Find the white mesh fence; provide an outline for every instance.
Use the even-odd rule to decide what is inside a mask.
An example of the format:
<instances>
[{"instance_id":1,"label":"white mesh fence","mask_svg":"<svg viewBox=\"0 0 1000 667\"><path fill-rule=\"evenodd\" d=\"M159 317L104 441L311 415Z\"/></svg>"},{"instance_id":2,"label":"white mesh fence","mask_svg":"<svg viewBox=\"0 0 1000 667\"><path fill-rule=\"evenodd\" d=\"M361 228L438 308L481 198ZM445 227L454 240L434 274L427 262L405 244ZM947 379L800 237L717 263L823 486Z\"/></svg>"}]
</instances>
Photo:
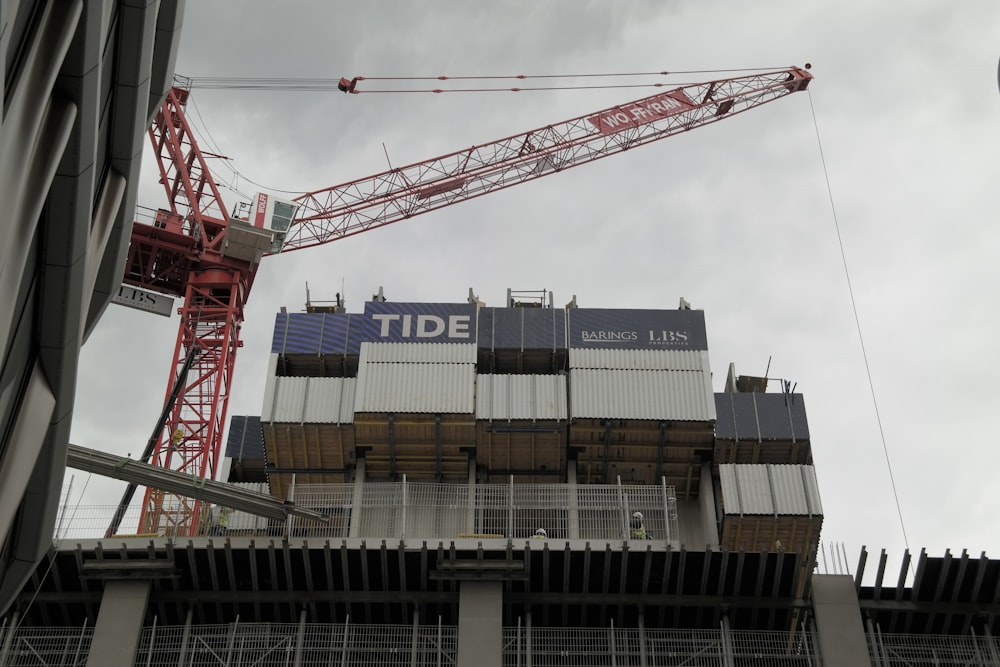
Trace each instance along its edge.
<instances>
[{"instance_id":1,"label":"white mesh fence","mask_svg":"<svg viewBox=\"0 0 1000 667\"><path fill-rule=\"evenodd\" d=\"M213 536L286 536L324 538L421 538L436 539L469 536L488 536L518 540L531 538L542 528L549 539L619 540L642 539L676 541L678 536L676 500L673 488L667 485L461 484L411 483L403 482L368 482L356 488L353 484L295 485L292 498L296 507L317 511L330 518L325 522L293 516L283 521L262 518L240 511L226 511L224 526L219 524L217 507L209 510L212 521L205 521L198 534ZM70 507L72 514L59 518L56 539L102 537L117 508L110 506ZM133 526L131 515L126 520Z\"/></svg>"},{"instance_id":2,"label":"white mesh fence","mask_svg":"<svg viewBox=\"0 0 1000 667\"><path fill-rule=\"evenodd\" d=\"M192 626L185 639L184 627L145 628L134 666L165 667L181 664L196 667L251 665L266 667L301 665L305 667L337 665L366 666L407 666L456 665L457 629L453 626L429 626L358 624L234 624Z\"/></svg>"},{"instance_id":3,"label":"white mesh fence","mask_svg":"<svg viewBox=\"0 0 1000 667\"><path fill-rule=\"evenodd\" d=\"M922 667L926 665L945 667L965 666L986 667L1000 664L1000 641L993 637L972 635L955 637L939 635L892 634L878 632L868 635L869 652L874 664L886 667Z\"/></svg>"}]
</instances>

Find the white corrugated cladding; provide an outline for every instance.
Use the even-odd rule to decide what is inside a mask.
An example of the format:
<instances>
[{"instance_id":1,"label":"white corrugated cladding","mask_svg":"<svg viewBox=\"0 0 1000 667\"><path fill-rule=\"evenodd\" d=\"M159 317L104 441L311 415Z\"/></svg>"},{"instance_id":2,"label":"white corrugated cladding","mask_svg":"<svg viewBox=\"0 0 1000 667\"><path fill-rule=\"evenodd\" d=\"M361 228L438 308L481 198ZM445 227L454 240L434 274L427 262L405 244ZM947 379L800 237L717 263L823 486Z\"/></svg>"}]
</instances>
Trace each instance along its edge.
<instances>
[{"instance_id":1,"label":"white corrugated cladding","mask_svg":"<svg viewBox=\"0 0 1000 667\"><path fill-rule=\"evenodd\" d=\"M359 362L362 366L367 363L442 363L475 364L477 359L477 348L476 344L454 343L382 343L362 342L360 352Z\"/></svg>"},{"instance_id":2,"label":"white corrugated cladding","mask_svg":"<svg viewBox=\"0 0 1000 667\"><path fill-rule=\"evenodd\" d=\"M814 467L807 465L723 464L719 466L723 506L726 515L806 515L819 516L823 514Z\"/></svg>"},{"instance_id":3,"label":"white corrugated cladding","mask_svg":"<svg viewBox=\"0 0 1000 667\"><path fill-rule=\"evenodd\" d=\"M268 380L261 420L265 422L292 423L333 423L340 424L353 422L357 378L278 377L270 376Z\"/></svg>"},{"instance_id":4,"label":"white corrugated cladding","mask_svg":"<svg viewBox=\"0 0 1000 667\"><path fill-rule=\"evenodd\" d=\"M519 375L486 374L476 376L476 418L490 420L566 420L567 414L566 377L561 375Z\"/></svg>"},{"instance_id":5,"label":"white corrugated cladding","mask_svg":"<svg viewBox=\"0 0 1000 667\"><path fill-rule=\"evenodd\" d=\"M475 344L389 343L366 343L361 346L357 389L354 408L355 412L396 412L470 414L475 411L475 364L477 351Z\"/></svg>"},{"instance_id":6,"label":"white corrugated cladding","mask_svg":"<svg viewBox=\"0 0 1000 667\"><path fill-rule=\"evenodd\" d=\"M710 421L716 418L714 395L712 391L710 373L686 370L622 370L577 368L570 371L569 381L571 406L570 415L575 418L598 418L656 420Z\"/></svg>"},{"instance_id":7,"label":"white corrugated cladding","mask_svg":"<svg viewBox=\"0 0 1000 667\"><path fill-rule=\"evenodd\" d=\"M570 368L637 370L665 370L698 371L710 374L710 364L707 350L654 350L642 349L634 350L583 348L570 348L568 360Z\"/></svg>"}]
</instances>

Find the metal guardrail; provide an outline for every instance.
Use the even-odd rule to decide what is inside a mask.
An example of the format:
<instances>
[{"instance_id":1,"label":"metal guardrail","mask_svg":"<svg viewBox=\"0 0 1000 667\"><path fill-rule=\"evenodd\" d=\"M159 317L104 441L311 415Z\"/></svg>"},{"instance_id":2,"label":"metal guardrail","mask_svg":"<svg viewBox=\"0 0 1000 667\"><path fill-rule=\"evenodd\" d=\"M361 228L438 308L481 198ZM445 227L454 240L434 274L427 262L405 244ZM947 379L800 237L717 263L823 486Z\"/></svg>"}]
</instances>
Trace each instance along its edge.
<instances>
[{"instance_id":1,"label":"metal guardrail","mask_svg":"<svg viewBox=\"0 0 1000 667\"><path fill-rule=\"evenodd\" d=\"M238 511L227 512L224 527L216 520L206 520L197 530L197 535L347 538L452 538L466 536L488 536L515 540L530 539L539 528L544 528L549 539L625 540L637 538L633 513L642 513L641 527L651 540L678 540L677 505L673 487L662 485L462 484L411 483L405 481L392 483L370 482L362 484L298 485L292 490L295 506L320 512L331 519L326 523L295 517L277 521ZM109 506L64 506L56 522L56 540L101 538L117 508ZM139 508L130 508L121 524L120 537L151 536L128 531L139 525Z\"/></svg>"},{"instance_id":2,"label":"metal guardrail","mask_svg":"<svg viewBox=\"0 0 1000 667\"><path fill-rule=\"evenodd\" d=\"M938 635L892 634L877 631L867 635L869 653L873 665L880 667L922 667L929 664L938 667L988 667L1000 664L1000 641L996 638L988 636L978 636L974 633L958 637Z\"/></svg>"},{"instance_id":3,"label":"metal guardrail","mask_svg":"<svg viewBox=\"0 0 1000 667\"><path fill-rule=\"evenodd\" d=\"M255 623L233 623L223 625L149 626L142 631L134 665L147 667L256 665L261 667L351 665L387 667L399 665L457 665L458 627L441 625L415 625ZM603 665L752 665L817 667L822 664L813 633L760 632L712 630L671 630L627 628L528 628L521 626L502 629L502 665L512 667L530 664L536 667ZM9 638L0 630L0 643L9 646L6 654L0 653L0 667L34 667L44 665L82 666L87 662L93 628L17 628Z\"/></svg>"}]
</instances>

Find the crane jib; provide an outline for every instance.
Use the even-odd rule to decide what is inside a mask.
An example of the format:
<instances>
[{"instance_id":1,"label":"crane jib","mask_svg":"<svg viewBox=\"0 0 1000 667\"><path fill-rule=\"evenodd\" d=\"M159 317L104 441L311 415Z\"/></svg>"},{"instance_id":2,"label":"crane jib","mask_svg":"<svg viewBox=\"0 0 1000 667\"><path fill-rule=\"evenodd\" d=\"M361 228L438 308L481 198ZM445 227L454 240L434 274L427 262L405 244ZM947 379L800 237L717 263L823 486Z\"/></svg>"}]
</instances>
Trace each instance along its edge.
<instances>
[{"instance_id":1,"label":"crane jib","mask_svg":"<svg viewBox=\"0 0 1000 667\"><path fill-rule=\"evenodd\" d=\"M603 134L609 134L684 112L695 108L696 104L680 88L602 112L587 119Z\"/></svg>"}]
</instances>

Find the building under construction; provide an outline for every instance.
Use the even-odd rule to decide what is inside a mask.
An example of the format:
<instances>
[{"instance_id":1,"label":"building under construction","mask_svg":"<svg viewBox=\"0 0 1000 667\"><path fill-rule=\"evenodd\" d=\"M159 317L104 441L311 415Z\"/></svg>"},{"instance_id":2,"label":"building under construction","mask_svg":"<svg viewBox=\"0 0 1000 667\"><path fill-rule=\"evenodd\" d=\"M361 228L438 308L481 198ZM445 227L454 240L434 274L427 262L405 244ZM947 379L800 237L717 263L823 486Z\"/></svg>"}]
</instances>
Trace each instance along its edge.
<instances>
[{"instance_id":1,"label":"building under construction","mask_svg":"<svg viewBox=\"0 0 1000 667\"><path fill-rule=\"evenodd\" d=\"M803 665L1000 665L1000 562L967 554L905 557L898 573L863 552L854 575L817 573L817 551L823 516L803 398L784 383L736 374L711 378L704 313L690 309L636 310L554 307L548 294L512 295L498 308L471 298L444 304L391 303L377 297L354 315L336 307L277 314L266 398L259 414L231 420L222 484L69 446L79 349L114 296L121 298L122 267L142 244L130 239L144 136L170 96L184 2L15 1L0 4L4 104L0 120L0 186L7 216L0 226L0 663L0 667L56 665ZM59 506L66 461L154 487L157 512ZM746 107L715 82L693 97L657 97L673 129L631 133L651 140L732 115ZM258 254L274 240L187 201L202 228L226 234L227 263L247 254L237 274L251 278ZM180 240L185 260L205 261L204 236L167 233L189 218L175 211L139 228L151 240ZM470 185L448 174L407 194L425 207ZM569 166L533 150L515 153L525 179ZM796 67L769 84L763 101L804 90L811 76ZM179 164L204 187L208 173L185 153ZM174 131L176 104L156 128ZM606 149L573 153L593 160ZM208 501L212 512L187 511Z\"/></svg>"},{"instance_id":2,"label":"building under construction","mask_svg":"<svg viewBox=\"0 0 1000 667\"><path fill-rule=\"evenodd\" d=\"M471 296L459 303L392 303L376 297L358 314L336 307L277 314L262 415L231 420L225 471L234 489L265 491L287 506L310 510L313 518L268 519L220 502L194 537L130 533L138 518L126 517L117 535L102 537L111 513L71 511L73 521L61 522L54 547L3 620L0 665L87 664L186 665L710 665L983 665L1000 663L996 613L1000 608L1000 562L970 556L906 559L898 575L887 574L884 554L877 565L876 584L862 586L863 562L855 576L816 574L822 511L803 397L783 382L728 373L720 392L713 391L704 312L690 309L634 310L552 306L549 294L510 295L502 307L490 307Z\"/></svg>"}]
</instances>

